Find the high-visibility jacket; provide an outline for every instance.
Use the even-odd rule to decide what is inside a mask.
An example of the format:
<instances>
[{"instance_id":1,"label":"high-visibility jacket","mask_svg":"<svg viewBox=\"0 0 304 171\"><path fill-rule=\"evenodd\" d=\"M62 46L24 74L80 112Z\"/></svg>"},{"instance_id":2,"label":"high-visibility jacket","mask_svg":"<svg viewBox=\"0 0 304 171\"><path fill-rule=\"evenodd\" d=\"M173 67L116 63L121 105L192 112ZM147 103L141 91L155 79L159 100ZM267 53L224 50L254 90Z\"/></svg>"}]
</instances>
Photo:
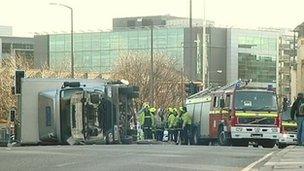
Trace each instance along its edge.
<instances>
[{"instance_id":1,"label":"high-visibility jacket","mask_svg":"<svg viewBox=\"0 0 304 171\"><path fill-rule=\"evenodd\" d=\"M151 127L154 125L154 117L149 110L144 110L140 115L140 123L142 126Z\"/></svg>"},{"instance_id":2,"label":"high-visibility jacket","mask_svg":"<svg viewBox=\"0 0 304 171\"><path fill-rule=\"evenodd\" d=\"M187 125L191 125L192 123L192 119L189 113L187 112L186 112L182 114L183 126Z\"/></svg>"},{"instance_id":3,"label":"high-visibility jacket","mask_svg":"<svg viewBox=\"0 0 304 171\"><path fill-rule=\"evenodd\" d=\"M174 114L172 113L170 113L168 119L168 124L169 128L173 128L175 125L175 120L176 118Z\"/></svg>"},{"instance_id":4,"label":"high-visibility jacket","mask_svg":"<svg viewBox=\"0 0 304 171\"><path fill-rule=\"evenodd\" d=\"M175 128L181 128L183 123L182 117L180 115L176 115L178 116L175 116L174 125Z\"/></svg>"}]
</instances>

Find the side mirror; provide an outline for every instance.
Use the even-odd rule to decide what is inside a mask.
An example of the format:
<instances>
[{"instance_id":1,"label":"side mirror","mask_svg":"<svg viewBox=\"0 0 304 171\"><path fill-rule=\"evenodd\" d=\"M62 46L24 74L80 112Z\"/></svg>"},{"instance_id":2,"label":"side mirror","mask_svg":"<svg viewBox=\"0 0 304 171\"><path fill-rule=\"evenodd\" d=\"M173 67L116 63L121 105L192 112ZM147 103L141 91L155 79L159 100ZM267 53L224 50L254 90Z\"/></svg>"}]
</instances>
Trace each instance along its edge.
<instances>
[{"instance_id":1,"label":"side mirror","mask_svg":"<svg viewBox=\"0 0 304 171\"><path fill-rule=\"evenodd\" d=\"M220 99L220 108L224 108L225 107L225 103L224 99Z\"/></svg>"}]
</instances>

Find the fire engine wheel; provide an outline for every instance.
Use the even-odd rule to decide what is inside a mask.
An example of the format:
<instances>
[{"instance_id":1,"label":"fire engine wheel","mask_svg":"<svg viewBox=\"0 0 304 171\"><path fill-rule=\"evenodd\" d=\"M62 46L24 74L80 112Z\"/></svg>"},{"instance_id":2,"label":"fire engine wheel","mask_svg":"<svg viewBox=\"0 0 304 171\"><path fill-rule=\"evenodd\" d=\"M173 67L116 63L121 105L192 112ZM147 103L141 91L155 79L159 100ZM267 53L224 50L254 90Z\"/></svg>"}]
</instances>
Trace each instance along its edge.
<instances>
[{"instance_id":1,"label":"fire engine wheel","mask_svg":"<svg viewBox=\"0 0 304 171\"><path fill-rule=\"evenodd\" d=\"M262 147L265 148L273 148L275 146L276 142L277 141L271 140L263 140L265 141L261 142Z\"/></svg>"},{"instance_id":2,"label":"fire engine wheel","mask_svg":"<svg viewBox=\"0 0 304 171\"><path fill-rule=\"evenodd\" d=\"M228 144L228 137L226 132L222 130L222 131L219 132L218 137L218 142L220 146L227 146Z\"/></svg>"},{"instance_id":3,"label":"fire engine wheel","mask_svg":"<svg viewBox=\"0 0 304 171\"><path fill-rule=\"evenodd\" d=\"M279 143L278 146L279 149L282 149L287 147L287 145L285 144Z\"/></svg>"},{"instance_id":4,"label":"fire engine wheel","mask_svg":"<svg viewBox=\"0 0 304 171\"><path fill-rule=\"evenodd\" d=\"M286 148L287 146L287 144L279 143L278 144L279 149Z\"/></svg>"}]
</instances>

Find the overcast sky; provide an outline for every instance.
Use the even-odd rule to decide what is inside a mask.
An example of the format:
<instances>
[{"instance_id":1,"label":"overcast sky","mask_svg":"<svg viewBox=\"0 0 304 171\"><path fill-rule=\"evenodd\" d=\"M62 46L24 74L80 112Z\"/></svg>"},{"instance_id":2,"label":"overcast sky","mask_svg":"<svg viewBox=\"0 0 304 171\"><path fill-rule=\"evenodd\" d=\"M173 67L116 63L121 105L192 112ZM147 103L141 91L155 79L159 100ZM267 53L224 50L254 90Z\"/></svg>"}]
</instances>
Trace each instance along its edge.
<instances>
[{"instance_id":1,"label":"overcast sky","mask_svg":"<svg viewBox=\"0 0 304 171\"><path fill-rule=\"evenodd\" d=\"M40 33L45 32L68 32L70 27L69 11L61 7L48 5L51 2L58 2L68 4L74 8L75 31L104 30L111 29L112 22L112 18L117 17L135 16L156 15L163 15L168 14L183 17L189 17L189 0L53 0L0 0L0 25L8 25L13 26L13 34L16 36L31 36L36 32ZM255 28L262 27L282 27L293 28L304 21L304 0L206 0L206 18L215 21L216 25L227 26ZM193 0L193 17L198 18L203 18L203 0Z\"/></svg>"}]
</instances>

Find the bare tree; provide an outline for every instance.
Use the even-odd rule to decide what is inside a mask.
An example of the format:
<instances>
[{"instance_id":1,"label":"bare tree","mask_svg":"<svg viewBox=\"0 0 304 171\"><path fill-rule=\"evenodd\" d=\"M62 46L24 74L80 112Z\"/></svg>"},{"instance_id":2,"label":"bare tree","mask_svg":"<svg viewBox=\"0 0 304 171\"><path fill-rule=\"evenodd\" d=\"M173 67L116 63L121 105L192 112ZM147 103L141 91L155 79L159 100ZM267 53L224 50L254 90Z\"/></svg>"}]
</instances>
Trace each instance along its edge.
<instances>
[{"instance_id":1,"label":"bare tree","mask_svg":"<svg viewBox=\"0 0 304 171\"><path fill-rule=\"evenodd\" d=\"M183 81L185 79L181 71L177 69L178 65L177 61L163 54L157 54L154 55L154 94L155 106L165 108L171 106L177 106L182 105L185 94L183 87ZM150 56L147 54L131 53L126 54L122 54L115 66L112 73L113 73L112 78L120 80L123 79L127 80L134 85L139 86L140 90L140 96L137 102L137 107L140 107L144 102L148 102L150 99L150 70Z\"/></svg>"}]
</instances>

